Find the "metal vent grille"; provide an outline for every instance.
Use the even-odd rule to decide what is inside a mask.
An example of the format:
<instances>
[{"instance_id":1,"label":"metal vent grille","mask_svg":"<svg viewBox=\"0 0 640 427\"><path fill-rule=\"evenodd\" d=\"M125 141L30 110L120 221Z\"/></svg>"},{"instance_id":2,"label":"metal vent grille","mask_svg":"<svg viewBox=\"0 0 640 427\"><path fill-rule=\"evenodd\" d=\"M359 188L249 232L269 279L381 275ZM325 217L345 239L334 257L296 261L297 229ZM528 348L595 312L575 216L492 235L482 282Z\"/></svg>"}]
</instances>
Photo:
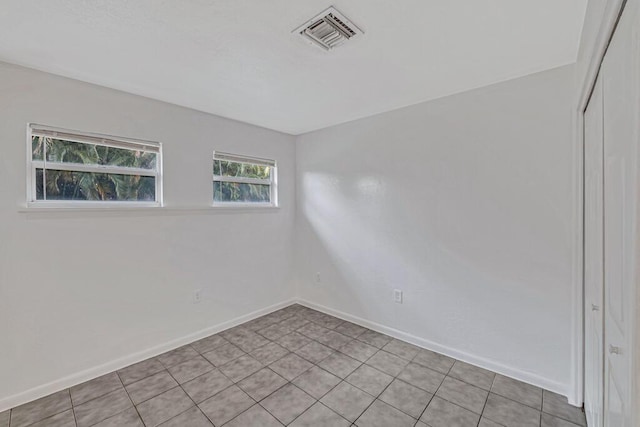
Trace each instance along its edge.
<instances>
[{"instance_id":1,"label":"metal vent grille","mask_svg":"<svg viewBox=\"0 0 640 427\"><path fill-rule=\"evenodd\" d=\"M299 34L309 42L327 51L331 50L364 33L343 15L331 6L330 8L321 13L292 32Z\"/></svg>"}]
</instances>

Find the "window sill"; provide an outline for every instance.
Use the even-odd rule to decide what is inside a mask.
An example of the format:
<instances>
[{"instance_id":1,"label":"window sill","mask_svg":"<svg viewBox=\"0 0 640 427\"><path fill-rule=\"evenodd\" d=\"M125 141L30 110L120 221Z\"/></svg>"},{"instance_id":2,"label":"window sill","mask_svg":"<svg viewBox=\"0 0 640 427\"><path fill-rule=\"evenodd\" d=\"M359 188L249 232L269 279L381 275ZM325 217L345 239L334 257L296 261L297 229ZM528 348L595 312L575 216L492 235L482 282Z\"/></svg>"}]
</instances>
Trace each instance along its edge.
<instances>
[{"instance_id":1,"label":"window sill","mask_svg":"<svg viewBox=\"0 0 640 427\"><path fill-rule=\"evenodd\" d=\"M52 215L57 216L82 216L86 215L107 216L124 216L128 215L143 216L167 216L190 215L200 215L232 213L266 213L279 211L281 207L275 206L257 206L243 205L223 206L215 205L206 207L169 207L147 206L117 207L29 207L17 210L19 214L30 216Z\"/></svg>"}]
</instances>

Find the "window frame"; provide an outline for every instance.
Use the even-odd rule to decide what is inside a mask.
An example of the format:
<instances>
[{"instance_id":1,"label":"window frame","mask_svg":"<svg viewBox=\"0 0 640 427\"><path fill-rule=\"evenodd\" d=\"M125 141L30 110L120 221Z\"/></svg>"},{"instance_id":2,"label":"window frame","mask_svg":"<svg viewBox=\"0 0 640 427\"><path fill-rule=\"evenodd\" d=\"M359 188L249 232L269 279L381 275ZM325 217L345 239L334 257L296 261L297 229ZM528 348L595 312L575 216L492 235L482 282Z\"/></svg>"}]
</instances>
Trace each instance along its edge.
<instances>
[{"instance_id":1,"label":"window frame","mask_svg":"<svg viewBox=\"0 0 640 427\"><path fill-rule=\"evenodd\" d=\"M27 151L27 181L26 202L27 208L69 208L78 209L89 208L93 209L134 208L157 208L163 206L163 167L162 144L158 142L100 134L29 123L27 127L26 147ZM48 169L78 172L107 173L115 174L149 176L155 178L155 201L105 201L93 200L89 201L81 200L37 200L36 177L37 169L43 169L45 176ZM32 140L33 136L44 136L59 137L60 140L123 149L151 152L156 154L156 169L132 168L117 166L81 164L74 163L50 162L46 160L46 149L43 154L43 160L33 160ZM53 164L56 166L47 168L47 164Z\"/></svg>"},{"instance_id":2,"label":"window frame","mask_svg":"<svg viewBox=\"0 0 640 427\"><path fill-rule=\"evenodd\" d=\"M255 157L214 150L213 155L213 161L211 170L212 176L212 183L214 186L216 182L227 182L251 184L262 185L269 185L270 202L224 202L215 200L215 193L212 192L212 206L216 208L278 208L278 183L277 174L278 168L276 160ZM216 160L223 160L253 165L268 166L271 168L270 179L266 179L239 177L216 176L213 172Z\"/></svg>"}]
</instances>

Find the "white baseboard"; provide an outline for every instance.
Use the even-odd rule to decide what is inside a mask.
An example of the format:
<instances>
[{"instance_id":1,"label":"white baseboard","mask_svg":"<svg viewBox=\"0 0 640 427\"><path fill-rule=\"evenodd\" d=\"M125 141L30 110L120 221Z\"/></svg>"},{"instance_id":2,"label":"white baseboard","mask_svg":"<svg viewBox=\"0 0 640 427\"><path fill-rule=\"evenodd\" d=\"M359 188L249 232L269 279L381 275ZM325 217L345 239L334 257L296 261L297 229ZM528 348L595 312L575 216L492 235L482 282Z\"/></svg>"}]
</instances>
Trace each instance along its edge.
<instances>
[{"instance_id":1,"label":"white baseboard","mask_svg":"<svg viewBox=\"0 0 640 427\"><path fill-rule=\"evenodd\" d=\"M285 307L298 301L295 299L290 299L216 325L151 348L122 357L106 363L56 380L8 397L0 399L0 412L82 383L158 355L230 328Z\"/></svg>"},{"instance_id":2,"label":"white baseboard","mask_svg":"<svg viewBox=\"0 0 640 427\"><path fill-rule=\"evenodd\" d=\"M82 383L166 352L238 325L295 303L303 305L407 342L501 374L550 391L566 396L569 389L568 385L534 374L445 346L407 333L302 299L293 298L233 319L151 348L125 356L109 362L42 385L8 397L0 399L0 412Z\"/></svg>"},{"instance_id":3,"label":"white baseboard","mask_svg":"<svg viewBox=\"0 0 640 427\"><path fill-rule=\"evenodd\" d=\"M297 299L297 303L370 329L413 344L422 348L430 350L500 374L565 396L569 394L569 385L562 383L528 372L480 357L446 346L373 322L327 307L302 299Z\"/></svg>"}]
</instances>

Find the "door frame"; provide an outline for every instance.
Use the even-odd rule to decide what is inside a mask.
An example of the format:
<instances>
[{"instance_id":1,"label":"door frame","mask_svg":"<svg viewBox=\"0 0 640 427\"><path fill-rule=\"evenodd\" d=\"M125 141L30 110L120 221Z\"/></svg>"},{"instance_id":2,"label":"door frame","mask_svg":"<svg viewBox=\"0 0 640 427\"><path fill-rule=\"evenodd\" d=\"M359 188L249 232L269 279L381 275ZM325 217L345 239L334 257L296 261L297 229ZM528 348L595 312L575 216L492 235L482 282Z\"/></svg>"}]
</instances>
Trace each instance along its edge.
<instances>
[{"instance_id":1,"label":"door frame","mask_svg":"<svg viewBox=\"0 0 640 427\"><path fill-rule=\"evenodd\" d=\"M585 331L584 322L585 318L584 307L584 160L584 114L595 86L602 62L621 15L625 8L629 9L628 4L640 2L640 0L608 0L604 12L583 81L578 82L579 91L573 116L574 120L574 161L573 170L574 190L573 211L574 227L573 258L572 275L573 279L572 330L574 339L572 345L572 359L573 363L572 378L572 388L568 394L569 403L578 406L582 406L584 402L584 353ZM638 318L631 312L631 317L634 325ZM640 331L640 327L635 331L631 330L634 338ZM640 338L634 345L636 351L640 343ZM633 13L638 13L638 7L634 8ZM636 378L640 375L640 371L635 373ZM640 393L633 398L640 399ZM640 369L637 365L636 370Z\"/></svg>"}]
</instances>

